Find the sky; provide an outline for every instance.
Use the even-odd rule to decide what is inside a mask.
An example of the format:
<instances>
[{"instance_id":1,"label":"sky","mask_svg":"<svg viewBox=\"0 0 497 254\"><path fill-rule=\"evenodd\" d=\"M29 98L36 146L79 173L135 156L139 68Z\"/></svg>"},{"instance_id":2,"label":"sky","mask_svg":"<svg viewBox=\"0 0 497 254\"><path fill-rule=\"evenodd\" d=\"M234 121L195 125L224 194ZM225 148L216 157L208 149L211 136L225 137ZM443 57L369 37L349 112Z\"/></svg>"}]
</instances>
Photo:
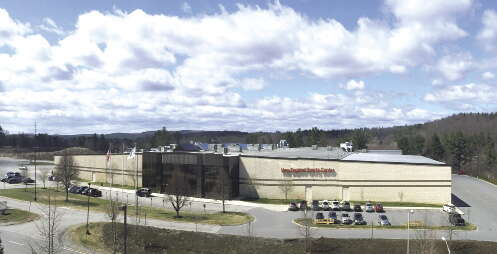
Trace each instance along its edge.
<instances>
[{"instance_id":1,"label":"sky","mask_svg":"<svg viewBox=\"0 0 497 254\"><path fill-rule=\"evenodd\" d=\"M207 130L282 131L306 128L336 129L366 127L383 127L427 122L461 112L493 112L497 110L497 2L488 0L371 0L355 1L337 0L223 1L219 0L177 1L172 0L108 1L0 0L0 126L12 133L32 133L36 120L39 132L54 134L137 132L159 129L164 126L171 130Z\"/></svg>"}]
</instances>

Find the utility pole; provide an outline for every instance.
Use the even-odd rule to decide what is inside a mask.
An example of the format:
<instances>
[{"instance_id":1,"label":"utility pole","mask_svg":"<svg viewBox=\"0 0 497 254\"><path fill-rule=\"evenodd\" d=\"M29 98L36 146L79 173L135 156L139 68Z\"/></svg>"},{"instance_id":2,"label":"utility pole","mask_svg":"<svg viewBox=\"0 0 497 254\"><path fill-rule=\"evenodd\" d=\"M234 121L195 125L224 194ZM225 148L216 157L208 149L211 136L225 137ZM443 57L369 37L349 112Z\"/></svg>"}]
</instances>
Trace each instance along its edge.
<instances>
[{"instance_id":1,"label":"utility pole","mask_svg":"<svg viewBox=\"0 0 497 254\"><path fill-rule=\"evenodd\" d=\"M35 142L34 153L34 176L35 180L34 185L34 201L37 201L37 151L38 147L36 146L37 144L37 138L36 140L37 132L37 123L35 120L34 144Z\"/></svg>"},{"instance_id":2,"label":"utility pole","mask_svg":"<svg viewBox=\"0 0 497 254\"><path fill-rule=\"evenodd\" d=\"M87 206L87 215L86 230L86 234L89 235L90 235L89 226L89 218L90 198L90 194L91 196L90 191L91 184L92 183L88 182L88 189L87 193L88 197Z\"/></svg>"}]
</instances>

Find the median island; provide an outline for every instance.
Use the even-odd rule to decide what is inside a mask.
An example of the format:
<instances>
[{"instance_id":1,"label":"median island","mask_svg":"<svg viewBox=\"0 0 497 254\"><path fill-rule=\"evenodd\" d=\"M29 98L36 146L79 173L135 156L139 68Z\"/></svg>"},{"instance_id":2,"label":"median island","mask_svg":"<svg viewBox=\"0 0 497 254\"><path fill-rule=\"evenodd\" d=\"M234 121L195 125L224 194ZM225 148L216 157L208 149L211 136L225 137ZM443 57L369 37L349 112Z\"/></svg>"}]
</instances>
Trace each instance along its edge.
<instances>
[{"instance_id":1,"label":"median island","mask_svg":"<svg viewBox=\"0 0 497 254\"><path fill-rule=\"evenodd\" d=\"M0 226L4 226L11 225L20 224L30 222L38 219L40 216L34 213L32 213L27 211L16 209L7 209L4 214L0 214Z\"/></svg>"},{"instance_id":2,"label":"median island","mask_svg":"<svg viewBox=\"0 0 497 254\"><path fill-rule=\"evenodd\" d=\"M181 210L180 217L176 217L176 212L171 209L160 208L147 206L140 206L138 210L140 218L155 219L169 221L204 224L225 225L238 225L247 223L255 218L245 213L237 212L228 212L224 213L220 212L206 212L208 213L200 212L186 211L186 209ZM51 188L44 189L38 188L38 203L44 204L48 204L48 195L50 191L52 203L54 202L59 206L75 209L86 210L88 205L88 197L83 195L73 194L69 194L69 200L65 202L65 192L55 190ZM26 189L22 188L6 189L0 190L0 196L26 201L33 201L34 193L34 189L30 188ZM109 209L110 201L105 199L91 197L89 203L90 211L105 212ZM130 212L128 216L135 215L135 207L131 205L128 208Z\"/></svg>"}]
</instances>

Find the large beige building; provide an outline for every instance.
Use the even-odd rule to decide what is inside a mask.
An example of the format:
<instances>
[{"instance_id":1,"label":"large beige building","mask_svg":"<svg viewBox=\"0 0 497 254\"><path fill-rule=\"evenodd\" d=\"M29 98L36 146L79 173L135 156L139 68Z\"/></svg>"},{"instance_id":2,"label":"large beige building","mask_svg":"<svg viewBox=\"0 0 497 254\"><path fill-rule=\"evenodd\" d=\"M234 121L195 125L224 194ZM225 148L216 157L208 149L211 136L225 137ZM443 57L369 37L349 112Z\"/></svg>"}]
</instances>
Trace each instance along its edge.
<instances>
[{"instance_id":1,"label":"large beige building","mask_svg":"<svg viewBox=\"0 0 497 254\"><path fill-rule=\"evenodd\" d=\"M326 153L319 156L313 155L311 151L304 151L300 153L291 152L285 153L265 153L245 155L240 156L240 196L276 199L284 197L286 192L288 198L295 199L315 200L332 199L355 201L390 201L399 202L446 203L451 201L451 168L445 164L420 156L390 154L358 153L346 154L341 158L326 158Z\"/></svg>"},{"instance_id":2,"label":"large beige building","mask_svg":"<svg viewBox=\"0 0 497 254\"><path fill-rule=\"evenodd\" d=\"M90 181L151 187L156 191L167 192L167 187L174 172L182 172L184 180L191 195L201 197L213 197L218 190L221 182L229 183L230 197L282 199L286 196L290 199L320 200L381 201L432 203L438 204L451 202L451 167L445 164L425 157L381 152L354 153L344 152L338 149L321 148L315 149L305 148L268 150L257 151L245 151L241 153L185 152L145 152L132 159L126 159L127 155L113 155L108 163L105 155L81 155L73 156L74 162L80 170L80 177ZM55 163L59 163L61 157L55 157Z\"/></svg>"}]
</instances>

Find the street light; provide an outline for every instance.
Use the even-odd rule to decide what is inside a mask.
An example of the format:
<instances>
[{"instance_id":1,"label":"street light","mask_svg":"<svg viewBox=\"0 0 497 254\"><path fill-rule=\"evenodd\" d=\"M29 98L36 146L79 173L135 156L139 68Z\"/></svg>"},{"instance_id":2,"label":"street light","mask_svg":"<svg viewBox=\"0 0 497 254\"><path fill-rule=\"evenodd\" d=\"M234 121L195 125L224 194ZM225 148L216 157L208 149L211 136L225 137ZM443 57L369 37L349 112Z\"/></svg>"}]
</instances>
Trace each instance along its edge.
<instances>
[{"instance_id":1,"label":"street light","mask_svg":"<svg viewBox=\"0 0 497 254\"><path fill-rule=\"evenodd\" d=\"M87 205L87 217L86 230L86 234L89 235L90 235L89 226L89 215L90 199L90 195L92 195L88 192L90 192L90 188L91 184L92 183L88 182L88 189L87 194L88 198Z\"/></svg>"},{"instance_id":2,"label":"street light","mask_svg":"<svg viewBox=\"0 0 497 254\"><path fill-rule=\"evenodd\" d=\"M410 214L414 212L412 209L408 212L408 216L407 231L408 235L407 240L407 254L409 254L410 250L409 249L410 245L409 247L410 239Z\"/></svg>"},{"instance_id":3,"label":"street light","mask_svg":"<svg viewBox=\"0 0 497 254\"><path fill-rule=\"evenodd\" d=\"M445 241L447 247L448 253L449 254L451 253L450 250L448 243L445 237L441 237L442 240Z\"/></svg>"}]
</instances>

